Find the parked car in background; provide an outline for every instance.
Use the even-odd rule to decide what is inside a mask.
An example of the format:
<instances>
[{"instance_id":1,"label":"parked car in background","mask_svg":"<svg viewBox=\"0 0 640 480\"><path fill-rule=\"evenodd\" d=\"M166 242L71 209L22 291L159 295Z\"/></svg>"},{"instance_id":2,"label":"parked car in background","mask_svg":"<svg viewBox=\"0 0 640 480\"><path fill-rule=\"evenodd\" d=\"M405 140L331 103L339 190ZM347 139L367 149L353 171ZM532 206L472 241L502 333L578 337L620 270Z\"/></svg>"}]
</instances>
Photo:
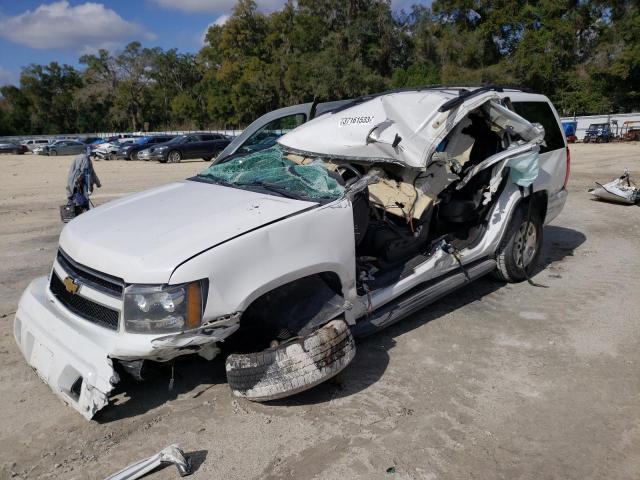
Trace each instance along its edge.
<instances>
[{"instance_id":1,"label":"parked car in background","mask_svg":"<svg viewBox=\"0 0 640 480\"><path fill-rule=\"evenodd\" d=\"M152 136L142 137L133 142L122 145L117 152L117 158L127 160L142 160L137 156L141 151L148 148L161 143L165 143L173 139L176 136L170 135L158 135Z\"/></svg>"},{"instance_id":2,"label":"parked car in background","mask_svg":"<svg viewBox=\"0 0 640 480\"><path fill-rule=\"evenodd\" d=\"M614 137L613 132L609 123L602 123L598 124L590 124L585 134L584 143L588 143L592 142L597 143L607 143L611 141Z\"/></svg>"},{"instance_id":3,"label":"parked car in background","mask_svg":"<svg viewBox=\"0 0 640 480\"><path fill-rule=\"evenodd\" d=\"M190 159L201 158L208 162L215 157L227 147L230 143L231 139L225 135L212 133L197 133L177 136L168 142L151 147L141 158L144 159L157 160L162 163L177 163L184 159Z\"/></svg>"},{"instance_id":4,"label":"parked car in background","mask_svg":"<svg viewBox=\"0 0 640 480\"><path fill-rule=\"evenodd\" d=\"M75 155L81 153L86 150L87 145L76 140L57 140L48 145L43 145L40 149L34 150L34 152L43 155L55 156L58 155Z\"/></svg>"},{"instance_id":5,"label":"parked car in background","mask_svg":"<svg viewBox=\"0 0 640 480\"><path fill-rule=\"evenodd\" d=\"M124 137L120 138L110 139L106 142L98 144L92 151L92 155L100 159L109 160L115 160L117 157L117 153L120 147L125 145L132 144L141 137L129 136L131 137Z\"/></svg>"},{"instance_id":6,"label":"parked car in background","mask_svg":"<svg viewBox=\"0 0 640 480\"><path fill-rule=\"evenodd\" d=\"M87 145L92 144L97 141L99 141L104 140L100 137L85 137L83 138L78 138L78 140Z\"/></svg>"},{"instance_id":7,"label":"parked car in background","mask_svg":"<svg viewBox=\"0 0 640 480\"><path fill-rule=\"evenodd\" d=\"M39 147L40 146L48 145L50 143L49 139L30 139L22 142L22 144L26 146L27 147L29 151L33 152L35 148Z\"/></svg>"},{"instance_id":8,"label":"parked car in background","mask_svg":"<svg viewBox=\"0 0 640 480\"><path fill-rule=\"evenodd\" d=\"M30 150L26 146L15 142L8 141L0 142L0 153L24 154Z\"/></svg>"},{"instance_id":9,"label":"parked car in background","mask_svg":"<svg viewBox=\"0 0 640 480\"><path fill-rule=\"evenodd\" d=\"M620 136L622 140L627 141L640 141L640 121L625 121L622 127Z\"/></svg>"}]
</instances>

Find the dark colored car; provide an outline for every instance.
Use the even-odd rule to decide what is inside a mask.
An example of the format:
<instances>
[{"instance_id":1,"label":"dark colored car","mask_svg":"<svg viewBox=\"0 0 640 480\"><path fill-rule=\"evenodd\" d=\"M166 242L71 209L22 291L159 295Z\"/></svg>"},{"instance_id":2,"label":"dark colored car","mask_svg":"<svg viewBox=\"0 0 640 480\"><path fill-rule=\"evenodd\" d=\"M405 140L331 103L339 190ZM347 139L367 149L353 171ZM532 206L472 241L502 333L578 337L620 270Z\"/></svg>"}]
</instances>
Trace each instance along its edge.
<instances>
[{"instance_id":1,"label":"dark colored car","mask_svg":"<svg viewBox=\"0 0 640 480\"><path fill-rule=\"evenodd\" d=\"M76 140L62 139L64 140L57 140L52 143L48 145L43 146L43 150L38 153L45 155L53 156L60 155L72 155L79 154L86 151L87 146L83 143Z\"/></svg>"},{"instance_id":2,"label":"dark colored car","mask_svg":"<svg viewBox=\"0 0 640 480\"><path fill-rule=\"evenodd\" d=\"M79 141L87 145L92 144L97 141L103 139L100 137L85 137L83 138L78 138L78 142Z\"/></svg>"},{"instance_id":3,"label":"dark colored car","mask_svg":"<svg viewBox=\"0 0 640 480\"><path fill-rule=\"evenodd\" d=\"M212 133L200 133L196 134L189 134L176 137L170 141L150 148L148 159L157 160L163 163L169 162L174 163L180 162L183 159L188 159L201 158L208 162L216 156L229 145L231 139L225 135Z\"/></svg>"},{"instance_id":4,"label":"dark colored car","mask_svg":"<svg viewBox=\"0 0 640 480\"><path fill-rule=\"evenodd\" d=\"M143 137L130 144L124 145L117 150L117 159L134 160L142 160L138 157L138 153L143 150L159 144L168 142L176 136L170 135L158 135L156 136L151 136Z\"/></svg>"},{"instance_id":5,"label":"dark colored car","mask_svg":"<svg viewBox=\"0 0 640 480\"><path fill-rule=\"evenodd\" d=\"M602 123L600 124L590 124L585 134L584 143L591 143L589 142L599 143L603 142L606 143L610 142L614 137L611 127L610 123Z\"/></svg>"},{"instance_id":6,"label":"dark colored car","mask_svg":"<svg viewBox=\"0 0 640 480\"><path fill-rule=\"evenodd\" d=\"M5 142L0 142L0 153L24 154L29 151L26 145L22 145L17 143L4 141Z\"/></svg>"}]
</instances>

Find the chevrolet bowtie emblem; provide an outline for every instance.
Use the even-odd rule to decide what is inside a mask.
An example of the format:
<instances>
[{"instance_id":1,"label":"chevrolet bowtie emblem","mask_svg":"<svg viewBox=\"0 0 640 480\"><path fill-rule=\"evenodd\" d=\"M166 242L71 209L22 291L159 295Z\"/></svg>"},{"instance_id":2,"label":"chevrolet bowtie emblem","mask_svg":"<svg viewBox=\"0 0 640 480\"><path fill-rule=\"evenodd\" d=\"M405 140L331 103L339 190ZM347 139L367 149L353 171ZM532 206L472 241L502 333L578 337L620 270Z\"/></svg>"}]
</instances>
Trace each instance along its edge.
<instances>
[{"instance_id":1,"label":"chevrolet bowtie emblem","mask_svg":"<svg viewBox=\"0 0 640 480\"><path fill-rule=\"evenodd\" d=\"M68 292L72 294L76 294L79 289L79 285L77 285L72 277L67 276L64 280L63 282L65 287Z\"/></svg>"}]
</instances>

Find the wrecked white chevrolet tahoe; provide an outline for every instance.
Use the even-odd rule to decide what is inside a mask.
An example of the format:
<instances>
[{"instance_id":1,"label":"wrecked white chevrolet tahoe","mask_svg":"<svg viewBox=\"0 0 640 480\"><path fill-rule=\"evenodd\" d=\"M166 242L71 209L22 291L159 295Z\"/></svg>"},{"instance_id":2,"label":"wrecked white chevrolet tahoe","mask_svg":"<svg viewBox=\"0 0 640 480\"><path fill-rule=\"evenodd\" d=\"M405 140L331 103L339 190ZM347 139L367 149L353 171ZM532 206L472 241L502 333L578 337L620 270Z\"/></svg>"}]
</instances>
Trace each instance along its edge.
<instances>
[{"instance_id":1,"label":"wrecked white chevrolet tahoe","mask_svg":"<svg viewBox=\"0 0 640 480\"><path fill-rule=\"evenodd\" d=\"M518 90L485 87L476 89L442 88L392 92L360 98L308 121L308 112L274 118L243 136L245 143L195 177L109 202L71 221L62 232L50 276L35 279L23 293L15 318L15 338L27 361L63 400L89 419L108 403L109 395L123 373L139 376L143 363L169 362L181 355L198 354L210 360L231 344L225 371L234 394L254 400L270 400L308 389L342 370L355 356L354 338L380 330L472 280L491 272L504 281L523 281L533 273L540 251L544 224L556 217L565 203L570 155L554 108L546 97ZM262 150L252 145L273 143L277 144Z\"/></svg>"}]
</instances>

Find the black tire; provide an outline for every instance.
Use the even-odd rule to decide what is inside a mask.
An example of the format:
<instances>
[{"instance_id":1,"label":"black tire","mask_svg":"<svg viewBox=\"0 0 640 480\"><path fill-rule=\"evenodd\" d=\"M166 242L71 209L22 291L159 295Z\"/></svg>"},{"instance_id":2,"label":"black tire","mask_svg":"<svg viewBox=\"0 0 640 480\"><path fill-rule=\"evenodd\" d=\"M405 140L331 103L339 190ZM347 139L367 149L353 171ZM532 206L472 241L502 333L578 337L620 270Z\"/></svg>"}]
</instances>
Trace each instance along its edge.
<instances>
[{"instance_id":1,"label":"black tire","mask_svg":"<svg viewBox=\"0 0 640 480\"><path fill-rule=\"evenodd\" d=\"M168 163L178 163L182 160L182 156L180 152L177 150L173 150L169 152L168 151L167 158Z\"/></svg>"},{"instance_id":2,"label":"black tire","mask_svg":"<svg viewBox=\"0 0 640 480\"><path fill-rule=\"evenodd\" d=\"M260 352L247 354L231 354L226 361L227 380L234 395L258 402L283 398L309 389L340 373L353 359L356 352L355 342L348 326L344 320L334 320L305 337L292 340L277 347Z\"/></svg>"},{"instance_id":3,"label":"black tire","mask_svg":"<svg viewBox=\"0 0 640 480\"><path fill-rule=\"evenodd\" d=\"M501 242L496 250L496 257L497 267L493 274L498 280L514 283L523 281L535 270L540 253L543 237L543 223L541 214L534 208L531 213L527 238L529 243L525 248L524 252L526 273L522 266L522 238L527 220L528 203L516 208ZM531 231L535 232L535 238L531 238Z\"/></svg>"}]
</instances>

